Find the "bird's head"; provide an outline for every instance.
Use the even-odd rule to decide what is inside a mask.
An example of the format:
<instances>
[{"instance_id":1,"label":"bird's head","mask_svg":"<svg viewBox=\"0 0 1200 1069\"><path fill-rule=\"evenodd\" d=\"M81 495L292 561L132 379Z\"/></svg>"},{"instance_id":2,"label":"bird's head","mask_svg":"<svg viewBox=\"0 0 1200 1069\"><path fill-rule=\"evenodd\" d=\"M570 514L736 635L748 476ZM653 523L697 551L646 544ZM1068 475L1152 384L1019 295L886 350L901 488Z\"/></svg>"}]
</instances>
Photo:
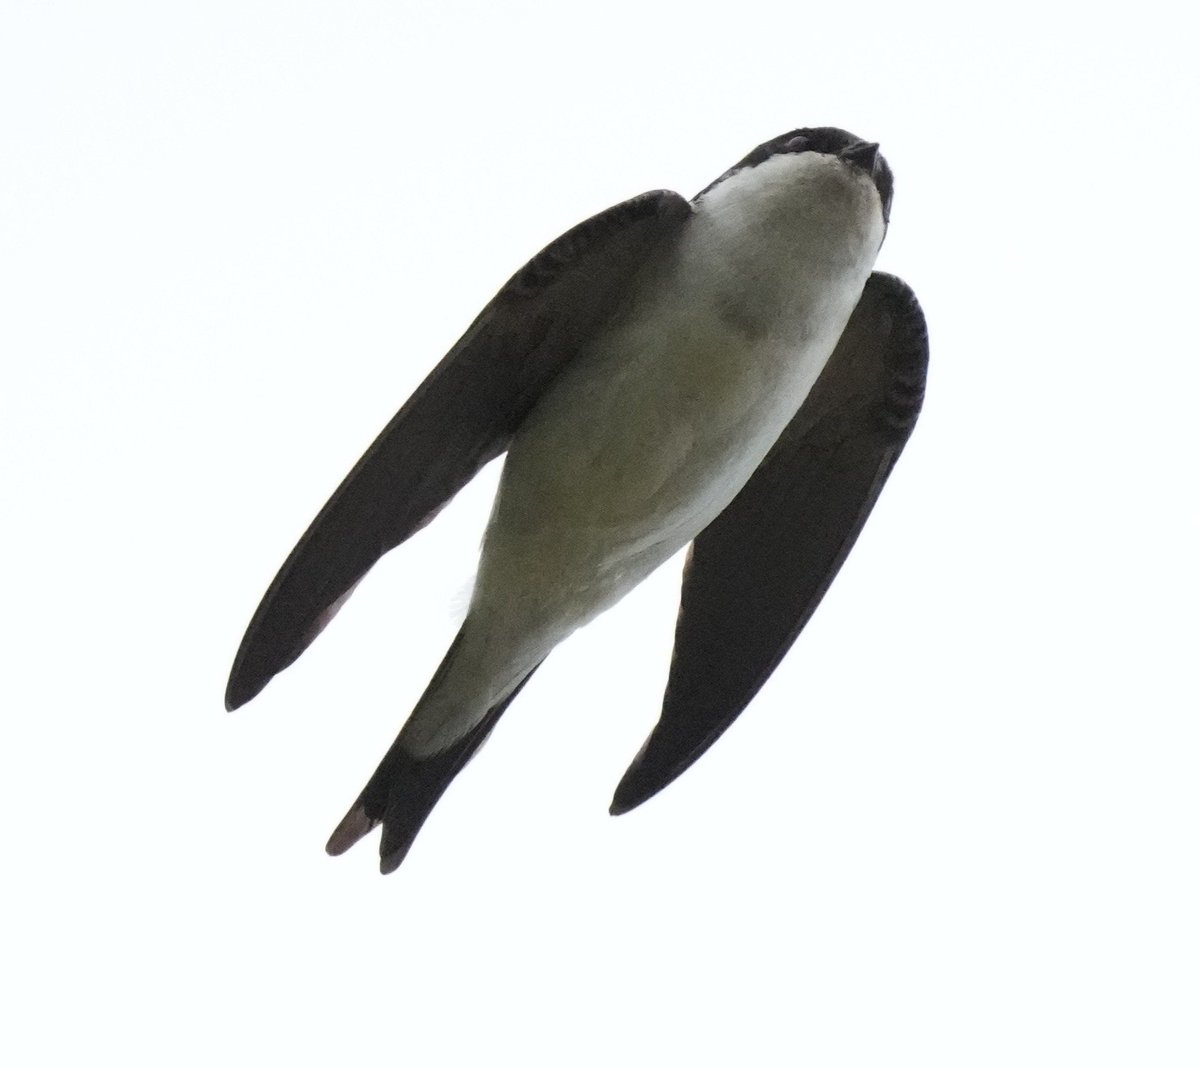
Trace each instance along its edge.
<instances>
[{"instance_id":1,"label":"bird's head","mask_svg":"<svg viewBox=\"0 0 1200 1069\"><path fill-rule=\"evenodd\" d=\"M893 189L893 178L891 170L882 154L877 143L865 141L853 134L835 127L798 128L780 135L758 146L701 192L698 197L703 196L718 185L739 172L755 167L776 156L812 152L837 158L845 164L866 174L873 182L879 195L885 229L889 220Z\"/></svg>"}]
</instances>

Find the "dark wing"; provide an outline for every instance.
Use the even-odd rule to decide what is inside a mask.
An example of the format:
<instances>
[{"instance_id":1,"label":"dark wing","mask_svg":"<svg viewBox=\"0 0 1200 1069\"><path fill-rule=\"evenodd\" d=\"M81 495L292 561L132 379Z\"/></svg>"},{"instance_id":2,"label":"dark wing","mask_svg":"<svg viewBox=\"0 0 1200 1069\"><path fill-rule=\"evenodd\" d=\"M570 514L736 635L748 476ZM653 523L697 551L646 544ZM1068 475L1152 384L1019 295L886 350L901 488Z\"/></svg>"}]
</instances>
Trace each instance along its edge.
<instances>
[{"instance_id":1,"label":"dark wing","mask_svg":"<svg viewBox=\"0 0 1200 1069\"><path fill-rule=\"evenodd\" d=\"M381 433L330 498L280 569L252 618L235 659L226 692L226 707L233 710L257 694L273 676L293 662L331 619L356 584L381 556L421 528L488 462L505 451L514 432L548 384L619 302L629 279L654 247L692 212L688 202L673 191L655 191L630 199L575 226L539 253L506 284Z\"/></svg>"},{"instance_id":2,"label":"dark wing","mask_svg":"<svg viewBox=\"0 0 1200 1069\"><path fill-rule=\"evenodd\" d=\"M803 406L738 497L693 543L684 576L673 657L661 718L617 788L611 811L620 814L640 804L685 771L733 722L771 674L811 616L850 551L914 425L923 399L928 353L925 321L912 290L894 276L874 273L833 354Z\"/></svg>"}]
</instances>

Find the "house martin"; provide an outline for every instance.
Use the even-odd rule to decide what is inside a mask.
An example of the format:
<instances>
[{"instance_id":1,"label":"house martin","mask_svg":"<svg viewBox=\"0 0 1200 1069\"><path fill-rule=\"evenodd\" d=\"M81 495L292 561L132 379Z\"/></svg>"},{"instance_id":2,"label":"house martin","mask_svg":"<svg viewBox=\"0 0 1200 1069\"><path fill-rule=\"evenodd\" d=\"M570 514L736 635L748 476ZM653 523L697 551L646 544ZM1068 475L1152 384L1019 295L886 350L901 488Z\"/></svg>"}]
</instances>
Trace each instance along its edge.
<instances>
[{"instance_id":1,"label":"house martin","mask_svg":"<svg viewBox=\"0 0 1200 1069\"><path fill-rule=\"evenodd\" d=\"M912 291L898 278L872 270L889 222L894 179L877 145L833 127L794 129L759 146L690 201L665 189L634 197L577 225L545 248L507 282L359 460L289 555L257 608L235 658L225 697L229 710L244 704L305 650L377 560L426 524L488 461L507 452L466 617L435 675L382 762L327 843L336 855L382 824L381 870L400 865L430 811L538 666L561 641L607 609L689 542L671 666L660 719L616 789L610 812L625 813L662 789L702 755L747 705L794 642L848 554L915 424L923 398L928 350L924 318Z\"/></svg>"}]
</instances>

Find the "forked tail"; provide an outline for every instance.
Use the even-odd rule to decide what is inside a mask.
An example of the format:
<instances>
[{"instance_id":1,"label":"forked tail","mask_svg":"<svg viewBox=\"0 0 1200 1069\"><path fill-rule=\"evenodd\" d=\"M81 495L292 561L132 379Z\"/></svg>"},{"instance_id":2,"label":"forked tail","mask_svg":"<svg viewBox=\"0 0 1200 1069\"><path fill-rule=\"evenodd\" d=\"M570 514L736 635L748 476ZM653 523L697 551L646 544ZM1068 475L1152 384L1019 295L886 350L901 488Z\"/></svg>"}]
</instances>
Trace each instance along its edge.
<instances>
[{"instance_id":1,"label":"forked tail","mask_svg":"<svg viewBox=\"0 0 1200 1069\"><path fill-rule=\"evenodd\" d=\"M398 737L354 804L331 835L325 849L331 855L341 855L378 825L383 824L379 867L384 875L393 872L403 861L423 824L449 785L486 739L504 711L536 670L536 665L508 696L490 708L482 720L464 736L445 748L431 755L417 757L407 752ZM414 714L439 690L462 638L460 631L416 707Z\"/></svg>"}]
</instances>

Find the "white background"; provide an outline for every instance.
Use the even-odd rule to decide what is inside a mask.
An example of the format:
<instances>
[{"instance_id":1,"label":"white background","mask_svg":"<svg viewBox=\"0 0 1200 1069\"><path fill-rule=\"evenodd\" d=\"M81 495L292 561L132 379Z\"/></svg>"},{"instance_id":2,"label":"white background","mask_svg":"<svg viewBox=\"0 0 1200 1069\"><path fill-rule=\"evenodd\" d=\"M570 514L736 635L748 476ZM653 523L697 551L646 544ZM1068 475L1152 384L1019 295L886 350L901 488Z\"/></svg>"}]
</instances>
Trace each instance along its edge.
<instances>
[{"instance_id":1,"label":"white background","mask_svg":"<svg viewBox=\"0 0 1200 1069\"><path fill-rule=\"evenodd\" d=\"M1200 1058L1200 738L1196 678L1197 183L1195 39L1175 5L1004 4L995 14L942 5L415 3L9 3L0 24L0 335L5 518L3 1059L7 1065L250 1066L1195 1066ZM679 560L554 654L434 814L399 874L379 878L374 839L334 862L321 846L394 735L452 636L490 497L488 475L374 573L305 658L235 716L221 711L225 676L246 622L277 566L344 472L504 279L543 244L583 217L647 188L695 192L758 142L795 126L829 123L880 141L898 177L892 227L879 263L915 286L929 319L933 360L925 414L854 554L787 662L729 734L675 786L629 817L607 817L610 793L657 715L676 607Z\"/></svg>"}]
</instances>

